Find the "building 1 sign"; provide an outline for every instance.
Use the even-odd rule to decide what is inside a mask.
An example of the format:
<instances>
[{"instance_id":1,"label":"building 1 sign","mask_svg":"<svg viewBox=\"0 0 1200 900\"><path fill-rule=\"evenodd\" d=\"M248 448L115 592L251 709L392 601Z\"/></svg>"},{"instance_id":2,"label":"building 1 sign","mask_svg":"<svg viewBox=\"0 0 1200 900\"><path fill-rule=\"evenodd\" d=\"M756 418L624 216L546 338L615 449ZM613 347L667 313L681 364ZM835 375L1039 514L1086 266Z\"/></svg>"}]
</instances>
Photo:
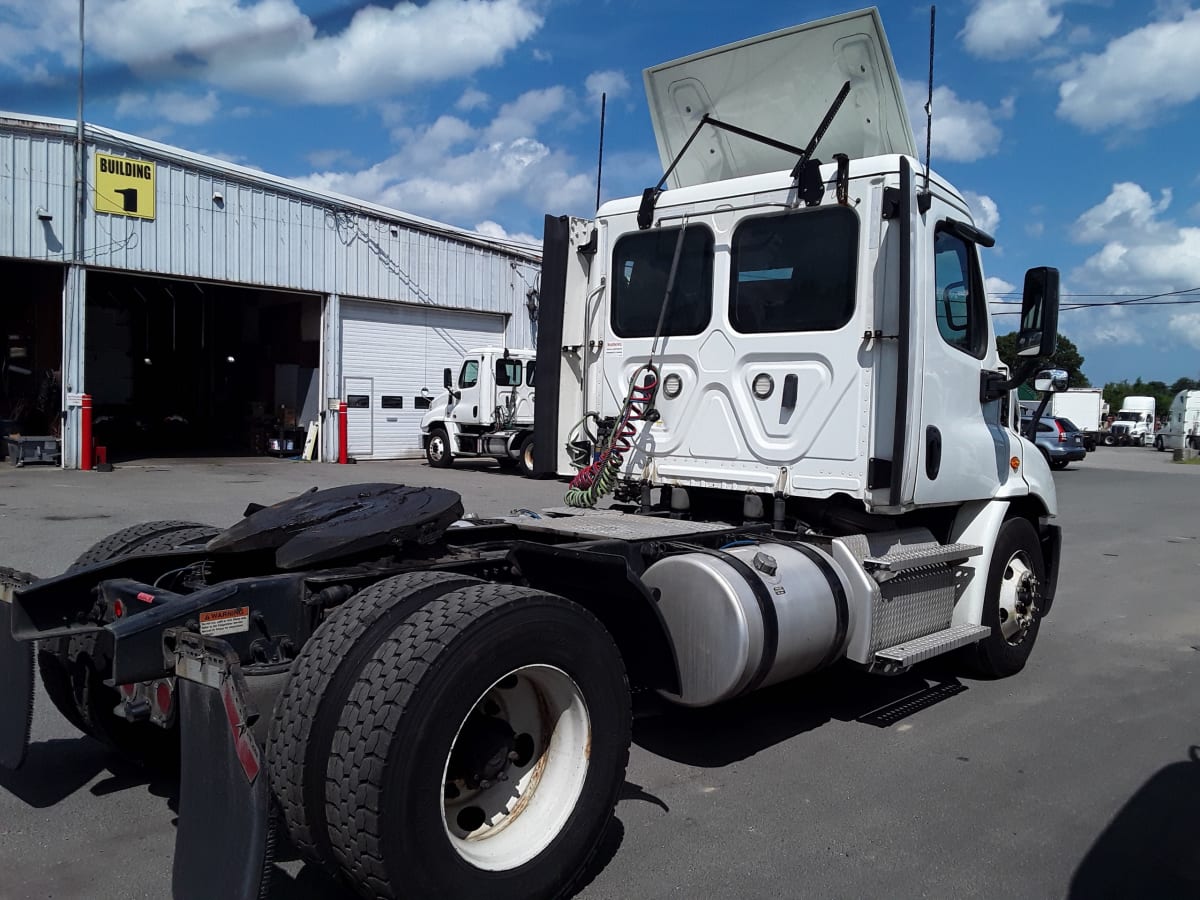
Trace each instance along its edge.
<instances>
[{"instance_id":1,"label":"building 1 sign","mask_svg":"<svg viewBox=\"0 0 1200 900\"><path fill-rule=\"evenodd\" d=\"M121 215L149 219L155 219L155 187L156 165L149 161L95 153L94 208L97 213Z\"/></svg>"}]
</instances>

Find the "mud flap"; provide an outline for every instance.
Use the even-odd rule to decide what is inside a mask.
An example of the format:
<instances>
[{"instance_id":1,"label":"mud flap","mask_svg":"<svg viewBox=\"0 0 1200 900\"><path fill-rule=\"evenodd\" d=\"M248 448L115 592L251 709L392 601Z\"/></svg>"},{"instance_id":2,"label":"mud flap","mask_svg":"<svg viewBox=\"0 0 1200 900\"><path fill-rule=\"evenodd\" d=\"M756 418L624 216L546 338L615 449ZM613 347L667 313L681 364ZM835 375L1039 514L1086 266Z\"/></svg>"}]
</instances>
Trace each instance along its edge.
<instances>
[{"instance_id":1,"label":"mud flap","mask_svg":"<svg viewBox=\"0 0 1200 900\"><path fill-rule=\"evenodd\" d=\"M14 640L12 636L13 592L15 588L31 583L35 579L31 576L8 569L0 569L0 767L11 770L19 768L23 764L30 739L34 698L34 666L33 643Z\"/></svg>"},{"instance_id":2,"label":"mud flap","mask_svg":"<svg viewBox=\"0 0 1200 900\"><path fill-rule=\"evenodd\" d=\"M173 870L173 897L177 900L258 900L267 896L274 852L274 822L263 752L250 731L255 715L236 653L223 641L173 629L163 636L169 659L176 673L181 733L181 763L179 812Z\"/></svg>"}]
</instances>

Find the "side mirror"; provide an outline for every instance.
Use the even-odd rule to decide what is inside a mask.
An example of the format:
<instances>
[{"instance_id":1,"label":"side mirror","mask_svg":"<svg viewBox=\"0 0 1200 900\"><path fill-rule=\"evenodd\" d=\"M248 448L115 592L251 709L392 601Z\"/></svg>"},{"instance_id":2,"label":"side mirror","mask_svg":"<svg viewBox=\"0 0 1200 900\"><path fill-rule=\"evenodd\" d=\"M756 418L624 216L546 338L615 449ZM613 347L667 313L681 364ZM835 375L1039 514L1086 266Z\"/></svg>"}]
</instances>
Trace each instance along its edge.
<instances>
[{"instance_id":1,"label":"side mirror","mask_svg":"<svg viewBox=\"0 0 1200 900\"><path fill-rule=\"evenodd\" d=\"M453 376L451 368L444 368L443 373L443 384L445 389L450 390L453 386Z\"/></svg>"},{"instance_id":2,"label":"side mirror","mask_svg":"<svg viewBox=\"0 0 1200 900\"><path fill-rule=\"evenodd\" d=\"M1057 340L1057 326L1059 307L1059 273L1057 269L1049 267L1030 268L1025 274L1022 308L1021 324L1016 343L1017 355L1021 357L1047 358L1055 352Z\"/></svg>"},{"instance_id":3,"label":"side mirror","mask_svg":"<svg viewBox=\"0 0 1200 900\"><path fill-rule=\"evenodd\" d=\"M1057 369L1049 369L1039 372L1034 381L1035 391L1056 393L1066 391L1068 387L1068 374L1065 370Z\"/></svg>"}]
</instances>

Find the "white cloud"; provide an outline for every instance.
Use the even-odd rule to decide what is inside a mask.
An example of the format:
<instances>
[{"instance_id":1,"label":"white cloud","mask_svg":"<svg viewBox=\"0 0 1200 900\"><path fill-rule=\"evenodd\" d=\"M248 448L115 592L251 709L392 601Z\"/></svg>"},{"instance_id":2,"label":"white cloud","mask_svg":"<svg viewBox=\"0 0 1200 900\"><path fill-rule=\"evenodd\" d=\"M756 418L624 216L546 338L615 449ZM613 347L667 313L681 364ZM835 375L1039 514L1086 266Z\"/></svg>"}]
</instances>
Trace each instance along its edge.
<instances>
[{"instance_id":1,"label":"white cloud","mask_svg":"<svg viewBox=\"0 0 1200 900\"><path fill-rule=\"evenodd\" d=\"M327 149L312 151L305 155L305 159L316 169L327 169L338 164L350 166L361 165L362 163L351 150L344 149Z\"/></svg>"},{"instance_id":2,"label":"white cloud","mask_svg":"<svg viewBox=\"0 0 1200 900\"><path fill-rule=\"evenodd\" d=\"M538 48L534 48L532 51L532 56L535 61L542 62L553 62L553 55L551 52Z\"/></svg>"},{"instance_id":3,"label":"white cloud","mask_svg":"<svg viewBox=\"0 0 1200 900\"><path fill-rule=\"evenodd\" d=\"M467 88L456 103L454 108L465 112L487 106L490 101L489 95L475 88Z\"/></svg>"},{"instance_id":4,"label":"white cloud","mask_svg":"<svg viewBox=\"0 0 1200 900\"><path fill-rule=\"evenodd\" d=\"M1063 18L1055 9L1060 4L1054 0L978 0L960 33L968 50L975 55L987 58L1006 59L1018 56L1034 49L1058 30Z\"/></svg>"},{"instance_id":5,"label":"white cloud","mask_svg":"<svg viewBox=\"0 0 1200 900\"><path fill-rule=\"evenodd\" d=\"M1025 231L1028 236L1035 238L1039 238L1044 234L1045 226L1043 222L1039 221L1033 221L1026 224Z\"/></svg>"},{"instance_id":6,"label":"white cloud","mask_svg":"<svg viewBox=\"0 0 1200 900\"><path fill-rule=\"evenodd\" d=\"M1169 321L1170 330L1175 336L1196 349L1200 349L1200 313L1183 313L1171 315Z\"/></svg>"},{"instance_id":7,"label":"white cloud","mask_svg":"<svg viewBox=\"0 0 1200 900\"><path fill-rule=\"evenodd\" d=\"M594 182L569 155L548 145L537 135L540 127L552 122L557 129L574 118L572 95L560 86L526 93L501 108L490 123L478 129L453 116L443 115L430 125L393 131L399 146L394 154L370 166L339 171L322 171L297 180L313 186L377 202L403 210L462 225L486 221L503 205L514 216L523 213L539 218L547 210L578 214L588 214L594 201Z\"/></svg>"},{"instance_id":8,"label":"white cloud","mask_svg":"<svg viewBox=\"0 0 1200 900\"><path fill-rule=\"evenodd\" d=\"M1188 103L1200 96L1200 56L1195 49L1200 43L1200 9L1183 12L1167 20L1157 21L1113 40L1099 54L1087 54L1060 69L1058 115L1088 131L1097 131L1116 126L1143 128L1153 123L1168 109Z\"/></svg>"},{"instance_id":9,"label":"white cloud","mask_svg":"<svg viewBox=\"0 0 1200 900\"><path fill-rule=\"evenodd\" d=\"M624 74L617 70L592 71L585 80L585 85L590 105L598 110L600 105L602 94L607 94L609 99L614 99L627 93L630 88L629 82Z\"/></svg>"},{"instance_id":10,"label":"white cloud","mask_svg":"<svg viewBox=\"0 0 1200 900\"><path fill-rule=\"evenodd\" d=\"M1011 313L1020 307L1012 305L1014 301L1019 301L1018 297L1011 296L1013 292L1017 290L1013 284L999 277L989 276L985 278L985 292L989 302L989 307L993 316L999 313Z\"/></svg>"},{"instance_id":11,"label":"white cloud","mask_svg":"<svg viewBox=\"0 0 1200 900\"><path fill-rule=\"evenodd\" d=\"M200 96L187 94L180 91L161 91L151 95L140 92L124 92L117 97L116 116L147 119L165 119L176 124L198 125L212 120L221 106L214 90Z\"/></svg>"},{"instance_id":12,"label":"white cloud","mask_svg":"<svg viewBox=\"0 0 1200 900\"><path fill-rule=\"evenodd\" d=\"M511 233L498 223L491 220L485 220L474 225L474 231L486 236L514 242L538 246L542 246L542 239L524 232Z\"/></svg>"},{"instance_id":13,"label":"white cloud","mask_svg":"<svg viewBox=\"0 0 1200 900\"><path fill-rule=\"evenodd\" d=\"M975 225L987 233L995 234L1000 222L1000 216L997 205L991 197L986 195L981 195L971 191L963 191L963 196L971 209Z\"/></svg>"},{"instance_id":14,"label":"white cloud","mask_svg":"<svg viewBox=\"0 0 1200 900\"><path fill-rule=\"evenodd\" d=\"M971 162L995 153L999 146L1003 134L993 119L1012 115L1012 100L1006 101L999 110L992 110L983 102L964 100L948 87L936 87L933 96L933 122L932 155L935 162L939 159L957 162ZM915 133L919 147L924 148L926 137L924 105L927 97L927 84L922 82L903 80L903 89L911 121L915 124Z\"/></svg>"},{"instance_id":15,"label":"white cloud","mask_svg":"<svg viewBox=\"0 0 1200 900\"><path fill-rule=\"evenodd\" d=\"M1157 202L1140 185L1129 182L1115 183L1105 200L1081 214L1075 222L1074 240L1083 243L1096 243L1108 241L1118 237L1142 239L1161 232L1168 226L1158 220L1158 216L1168 208L1172 199L1172 192L1169 188L1162 191Z\"/></svg>"},{"instance_id":16,"label":"white cloud","mask_svg":"<svg viewBox=\"0 0 1200 900\"><path fill-rule=\"evenodd\" d=\"M1115 183L1105 200L1081 214L1075 222L1075 239L1101 246L1072 273L1071 280L1078 290L1106 294L1142 296L1200 287L1200 228L1180 226L1164 216L1172 200L1172 191L1163 189L1157 200L1139 184ZM1189 314L1175 315L1172 307L1129 304L1079 311L1065 311L1083 343L1098 346L1108 344L1142 344L1148 336L1161 336L1167 345L1191 341ZM1105 302L1095 298L1084 302Z\"/></svg>"},{"instance_id":17,"label":"white cloud","mask_svg":"<svg viewBox=\"0 0 1200 900\"><path fill-rule=\"evenodd\" d=\"M88 0L87 35L89 54L125 64L143 76L187 75L220 87L289 102L339 104L388 97L430 83L461 77L500 62L506 53L533 35L543 23L535 0L430 0L423 4L402 0L391 7L361 6L341 31L326 34L290 0L189 0L172 5L166 14L160 0ZM15 66L23 58L48 49L69 61L75 51L76 0L49 0L38 4L1 0L15 20L0 41L0 62ZM10 35L14 30L25 40L18 45Z\"/></svg>"}]
</instances>

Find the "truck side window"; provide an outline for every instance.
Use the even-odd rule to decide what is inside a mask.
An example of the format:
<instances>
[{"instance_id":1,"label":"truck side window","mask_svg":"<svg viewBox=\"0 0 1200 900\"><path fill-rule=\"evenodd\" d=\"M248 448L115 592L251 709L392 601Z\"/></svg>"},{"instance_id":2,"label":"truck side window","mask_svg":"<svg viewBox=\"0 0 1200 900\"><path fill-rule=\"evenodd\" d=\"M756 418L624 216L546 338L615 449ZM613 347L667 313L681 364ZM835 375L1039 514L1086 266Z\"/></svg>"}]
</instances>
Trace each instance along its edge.
<instances>
[{"instance_id":1,"label":"truck side window","mask_svg":"<svg viewBox=\"0 0 1200 900\"><path fill-rule=\"evenodd\" d=\"M535 385L536 360L529 360L526 364L526 384L531 387Z\"/></svg>"},{"instance_id":2,"label":"truck side window","mask_svg":"<svg viewBox=\"0 0 1200 900\"><path fill-rule=\"evenodd\" d=\"M982 281L974 247L958 237L939 229L934 242L935 290L934 300L936 320L940 334L947 343L977 358L982 358L986 350L985 312Z\"/></svg>"},{"instance_id":3,"label":"truck side window","mask_svg":"<svg viewBox=\"0 0 1200 900\"><path fill-rule=\"evenodd\" d=\"M833 331L846 325L854 313L859 222L857 215L848 208L836 207L745 219L737 228L732 243L729 313L733 328L742 333Z\"/></svg>"},{"instance_id":4,"label":"truck side window","mask_svg":"<svg viewBox=\"0 0 1200 900\"><path fill-rule=\"evenodd\" d=\"M677 227L624 235L618 240L614 249L612 274L612 329L621 338L654 337L657 328L679 232ZM714 236L706 227L692 224L686 229L671 300L662 331L663 335L695 335L703 331L711 319Z\"/></svg>"},{"instance_id":5,"label":"truck side window","mask_svg":"<svg viewBox=\"0 0 1200 900\"><path fill-rule=\"evenodd\" d=\"M495 369L496 384L500 387L520 386L522 382L523 367L520 360L500 358L496 360Z\"/></svg>"},{"instance_id":6,"label":"truck side window","mask_svg":"<svg viewBox=\"0 0 1200 900\"><path fill-rule=\"evenodd\" d=\"M467 360L463 363L458 380L458 388L469 388L477 385L479 364L477 360Z\"/></svg>"}]
</instances>

